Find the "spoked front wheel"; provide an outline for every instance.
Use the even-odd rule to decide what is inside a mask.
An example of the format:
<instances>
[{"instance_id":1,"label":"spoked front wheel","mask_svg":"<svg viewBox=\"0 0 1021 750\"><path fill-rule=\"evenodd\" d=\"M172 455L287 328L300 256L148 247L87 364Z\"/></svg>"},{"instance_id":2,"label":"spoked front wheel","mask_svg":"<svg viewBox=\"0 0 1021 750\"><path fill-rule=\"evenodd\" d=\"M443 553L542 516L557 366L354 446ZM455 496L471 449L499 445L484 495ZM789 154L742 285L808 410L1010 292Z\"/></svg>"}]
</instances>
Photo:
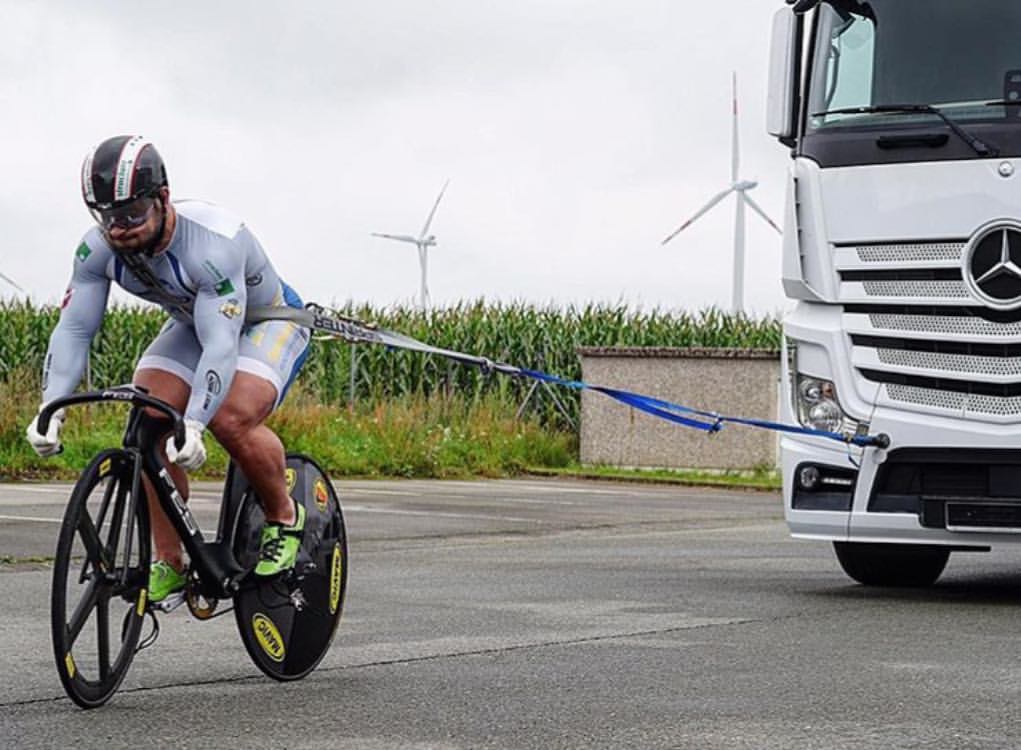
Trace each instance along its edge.
<instances>
[{"instance_id":1,"label":"spoked front wheel","mask_svg":"<svg viewBox=\"0 0 1021 750\"><path fill-rule=\"evenodd\" d=\"M328 650L341 617L347 582L347 547L345 526L339 499L328 477L313 460L293 453L287 459L287 480L291 497L305 505L306 524L295 570L272 578L256 578L252 572L234 599L234 610L240 635L253 662L268 676L283 681L301 679L316 667ZM250 571L257 562L260 535L264 517L253 491L249 490L240 511L234 534L235 558Z\"/></svg>"},{"instance_id":2,"label":"spoked front wheel","mask_svg":"<svg viewBox=\"0 0 1021 750\"><path fill-rule=\"evenodd\" d=\"M149 521L144 490L132 497L132 457L122 449L101 452L82 473L65 512L55 556L51 604L52 639L57 668L63 687L71 699L83 708L95 708L106 702L118 688L135 655L146 609L150 551Z\"/></svg>"}]
</instances>

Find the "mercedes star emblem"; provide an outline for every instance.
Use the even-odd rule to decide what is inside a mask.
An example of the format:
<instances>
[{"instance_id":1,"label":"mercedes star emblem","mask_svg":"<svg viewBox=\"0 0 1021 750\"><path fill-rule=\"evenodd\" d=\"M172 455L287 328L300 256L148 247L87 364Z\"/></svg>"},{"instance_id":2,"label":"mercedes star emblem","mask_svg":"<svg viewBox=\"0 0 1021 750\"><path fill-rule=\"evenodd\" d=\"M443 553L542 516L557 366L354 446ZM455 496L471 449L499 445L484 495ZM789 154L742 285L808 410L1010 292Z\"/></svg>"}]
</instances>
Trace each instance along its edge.
<instances>
[{"instance_id":1,"label":"mercedes star emblem","mask_svg":"<svg viewBox=\"0 0 1021 750\"><path fill-rule=\"evenodd\" d=\"M972 294L990 307L1005 310L1021 307L1021 225L1013 222L997 222L982 228L976 233L965 249L963 263L963 277Z\"/></svg>"}]
</instances>

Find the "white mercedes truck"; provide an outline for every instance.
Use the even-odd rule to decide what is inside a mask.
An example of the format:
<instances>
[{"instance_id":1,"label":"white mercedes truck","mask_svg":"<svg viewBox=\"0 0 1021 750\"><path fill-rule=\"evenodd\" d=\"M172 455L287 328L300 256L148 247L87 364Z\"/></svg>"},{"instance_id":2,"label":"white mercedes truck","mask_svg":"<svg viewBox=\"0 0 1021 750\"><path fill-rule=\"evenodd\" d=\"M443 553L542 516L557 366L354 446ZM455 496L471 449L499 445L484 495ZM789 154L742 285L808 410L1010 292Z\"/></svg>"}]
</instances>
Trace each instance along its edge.
<instances>
[{"instance_id":1,"label":"white mercedes truck","mask_svg":"<svg viewBox=\"0 0 1021 750\"><path fill-rule=\"evenodd\" d=\"M987 551L995 545L1021 542L1021 3L1017 0L787 0L774 19L767 130L790 150L782 271L785 293L797 306L785 319L782 411L785 421L832 432L889 435L889 448L857 448L815 436L785 435L780 442L785 516L794 537L831 541L845 573L870 586L930 585L942 572L952 551Z\"/></svg>"}]
</instances>

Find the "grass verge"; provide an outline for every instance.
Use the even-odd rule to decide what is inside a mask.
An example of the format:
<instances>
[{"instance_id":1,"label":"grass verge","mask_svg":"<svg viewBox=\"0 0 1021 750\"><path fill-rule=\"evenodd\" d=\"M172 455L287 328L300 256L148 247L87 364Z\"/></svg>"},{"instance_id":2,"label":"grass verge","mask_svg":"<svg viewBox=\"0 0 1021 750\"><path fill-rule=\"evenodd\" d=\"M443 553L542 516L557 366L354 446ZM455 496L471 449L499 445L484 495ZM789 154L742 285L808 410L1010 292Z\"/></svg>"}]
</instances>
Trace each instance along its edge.
<instances>
[{"instance_id":1,"label":"grass verge","mask_svg":"<svg viewBox=\"0 0 1021 750\"><path fill-rule=\"evenodd\" d=\"M375 405L364 404L354 409L321 403L313 393L298 386L268 422L291 451L312 455L334 477L466 478L512 476L526 473L535 475L750 489L776 491L780 486L779 474L769 470L713 472L693 470L633 469L577 465L577 438L572 434L543 428L535 419L515 419L516 404L493 394L476 400L453 397L407 396ZM64 453L48 460L37 457L24 439L24 430L34 414L39 395L38 375L27 370L0 382L0 481L19 479L75 479L93 455L102 449L119 445L128 409L118 403L71 408L63 435ZM208 461L196 478L217 479L225 474L227 455L214 439L207 437Z\"/></svg>"},{"instance_id":2,"label":"grass verge","mask_svg":"<svg viewBox=\"0 0 1021 750\"><path fill-rule=\"evenodd\" d=\"M457 398L405 397L374 406L367 405L354 409L322 404L310 393L296 390L268 422L290 451L311 454L332 476L450 478L507 476L523 472L529 466L567 466L576 454L576 438L569 433L546 430L532 419L515 419L515 405L495 397L473 401ZM128 409L120 404L98 404L70 409L63 436L64 452L51 460L38 458L24 439L25 426L31 421L38 397L38 385L29 377L0 381L0 444L0 480L23 479L73 479L98 450L119 445ZM198 478L216 478L224 475L228 456L210 435L205 441L210 456Z\"/></svg>"}]
</instances>

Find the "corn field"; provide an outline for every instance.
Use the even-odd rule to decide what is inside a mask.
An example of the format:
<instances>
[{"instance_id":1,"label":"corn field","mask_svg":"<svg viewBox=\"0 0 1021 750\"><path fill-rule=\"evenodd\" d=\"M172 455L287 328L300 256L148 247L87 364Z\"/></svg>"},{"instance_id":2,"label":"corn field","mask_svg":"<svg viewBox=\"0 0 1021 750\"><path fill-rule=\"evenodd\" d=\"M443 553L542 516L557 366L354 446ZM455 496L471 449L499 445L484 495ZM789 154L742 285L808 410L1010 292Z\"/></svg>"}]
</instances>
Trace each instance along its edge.
<instances>
[{"instance_id":1,"label":"corn field","mask_svg":"<svg viewBox=\"0 0 1021 750\"><path fill-rule=\"evenodd\" d=\"M578 346L729 347L780 350L780 322L774 317L755 319L708 309L695 313L634 310L625 305L594 304L583 307L554 308L522 304L494 304L476 300L426 312L415 309L347 305L340 313L400 332L430 344L579 380L581 373ZM351 345L332 341L314 343L299 379L302 388L324 403L341 404L351 399L377 402L399 396L443 396L456 392L474 401L492 393L526 406L546 422L568 428L576 426L580 400L577 391L560 390L554 395L542 387L531 391L534 382L490 374L437 357L370 345ZM163 312L149 307L112 306L91 347L91 380L96 387L129 382L137 359L165 321ZM0 302L0 377L6 378L17 372L41 370L50 332L57 322L59 310L23 302ZM352 356L356 361L352 378Z\"/></svg>"}]
</instances>

